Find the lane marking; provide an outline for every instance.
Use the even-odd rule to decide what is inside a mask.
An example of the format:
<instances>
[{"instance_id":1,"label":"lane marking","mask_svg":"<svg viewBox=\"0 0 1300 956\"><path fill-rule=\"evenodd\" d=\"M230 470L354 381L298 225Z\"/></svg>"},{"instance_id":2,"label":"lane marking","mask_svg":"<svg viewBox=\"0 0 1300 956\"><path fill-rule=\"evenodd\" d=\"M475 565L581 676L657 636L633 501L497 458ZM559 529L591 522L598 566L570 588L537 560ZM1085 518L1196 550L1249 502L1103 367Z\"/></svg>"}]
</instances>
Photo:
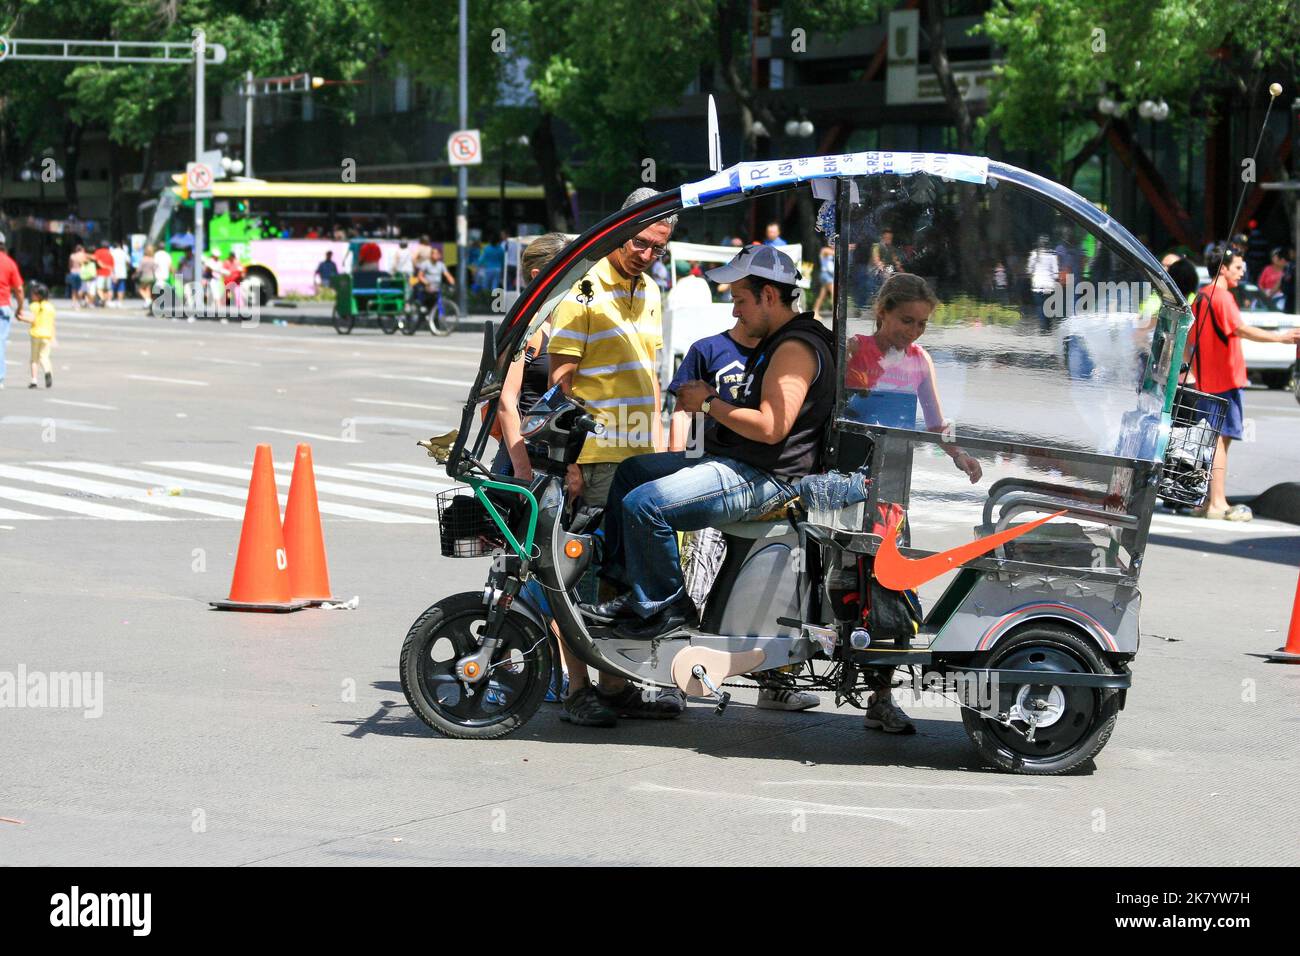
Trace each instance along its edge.
<instances>
[{"instance_id":1,"label":"lane marking","mask_svg":"<svg viewBox=\"0 0 1300 956\"><path fill-rule=\"evenodd\" d=\"M410 402L380 400L361 398L353 398L354 402L366 404L390 406L440 411L447 410L449 406L443 405L434 405Z\"/></svg>"},{"instance_id":2,"label":"lane marking","mask_svg":"<svg viewBox=\"0 0 1300 956\"><path fill-rule=\"evenodd\" d=\"M436 503L432 498L371 489L329 481L318 481L316 489L337 495L416 508L423 510L436 510ZM252 468L238 468L191 461L151 461L144 464L156 467L249 480ZM288 476L277 475L277 481L288 485Z\"/></svg>"},{"instance_id":3,"label":"lane marking","mask_svg":"<svg viewBox=\"0 0 1300 956\"><path fill-rule=\"evenodd\" d=\"M384 374L374 376L380 379L402 381L411 381L423 383L448 385L468 388L473 385L473 381L463 380L453 380L427 376Z\"/></svg>"},{"instance_id":4,"label":"lane marking","mask_svg":"<svg viewBox=\"0 0 1300 956\"><path fill-rule=\"evenodd\" d=\"M11 487L0 486L0 498L43 507L53 510L64 511L108 520L129 521L170 521L169 517L99 504L94 502Z\"/></svg>"},{"instance_id":5,"label":"lane marking","mask_svg":"<svg viewBox=\"0 0 1300 956\"><path fill-rule=\"evenodd\" d=\"M124 498L136 503L162 508L168 510L192 512L214 517L243 519L243 511L237 507L223 503L165 495L149 495L146 491L126 485L99 481L73 476L45 472L16 466L0 465L0 476L22 481L113 498Z\"/></svg>"},{"instance_id":6,"label":"lane marking","mask_svg":"<svg viewBox=\"0 0 1300 956\"><path fill-rule=\"evenodd\" d=\"M46 399L47 403L101 410L115 411L119 409L114 406L87 402L83 402L53 398Z\"/></svg>"},{"instance_id":7,"label":"lane marking","mask_svg":"<svg viewBox=\"0 0 1300 956\"><path fill-rule=\"evenodd\" d=\"M406 474L412 474L427 477L438 467L430 458L431 466L424 467L402 463L349 462L350 466L378 471L391 471Z\"/></svg>"},{"instance_id":8,"label":"lane marking","mask_svg":"<svg viewBox=\"0 0 1300 956\"><path fill-rule=\"evenodd\" d=\"M127 374L126 378L132 380L145 381L172 384L189 385L193 386L208 387L210 383L202 381L155 376L140 374Z\"/></svg>"},{"instance_id":9,"label":"lane marking","mask_svg":"<svg viewBox=\"0 0 1300 956\"><path fill-rule=\"evenodd\" d=\"M226 359L222 358L205 356L195 356L193 360L200 361L205 361L218 364L254 367L262 368L262 363L250 361Z\"/></svg>"},{"instance_id":10,"label":"lane marking","mask_svg":"<svg viewBox=\"0 0 1300 956\"><path fill-rule=\"evenodd\" d=\"M203 481L166 473L92 463L59 461L34 463L42 466L95 474L154 485L178 485L185 490L243 500L247 499L247 488ZM322 514L380 523L405 524L429 524L434 522L430 518L319 500L318 505ZM277 474L278 483L285 480Z\"/></svg>"},{"instance_id":11,"label":"lane marking","mask_svg":"<svg viewBox=\"0 0 1300 956\"><path fill-rule=\"evenodd\" d=\"M39 515L9 510L10 509L0 508L0 519L19 520L49 520L48 516ZM15 530L11 528L7 530Z\"/></svg>"},{"instance_id":12,"label":"lane marking","mask_svg":"<svg viewBox=\"0 0 1300 956\"><path fill-rule=\"evenodd\" d=\"M56 418L13 415L0 416L0 425L34 425L43 428L51 425L58 429L75 432L112 433L113 429L89 424L80 420L72 420Z\"/></svg>"},{"instance_id":13,"label":"lane marking","mask_svg":"<svg viewBox=\"0 0 1300 956\"><path fill-rule=\"evenodd\" d=\"M364 482L386 484L399 488L436 492L443 491L455 486L452 481L421 480L361 471L330 466L314 465L314 472L319 475ZM274 466L277 470L292 471L292 463L278 463Z\"/></svg>"},{"instance_id":14,"label":"lane marking","mask_svg":"<svg viewBox=\"0 0 1300 956\"><path fill-rule=\"evenodd\" d=\"M288 429L282 429L264 426L250 426L251 430L311 438L316 440L347 443L363 443L358 439L350 439L310 432Z\"/></svg>"}]
</instances>

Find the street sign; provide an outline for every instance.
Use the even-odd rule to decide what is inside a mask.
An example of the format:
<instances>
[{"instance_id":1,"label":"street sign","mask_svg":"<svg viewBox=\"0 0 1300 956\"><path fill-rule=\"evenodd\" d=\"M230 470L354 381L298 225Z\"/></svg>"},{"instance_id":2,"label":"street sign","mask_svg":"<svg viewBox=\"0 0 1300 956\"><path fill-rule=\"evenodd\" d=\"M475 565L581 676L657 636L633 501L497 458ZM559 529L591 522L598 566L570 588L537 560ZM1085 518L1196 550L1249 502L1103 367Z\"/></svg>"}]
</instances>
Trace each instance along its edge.
<instances>
[{"instance_id":1,"label":"street sign","mask_svg":"<svg viewBox=\"0 0 1300 956\"><path fill-rule=\"evenodd\" d=\"M9 55L9 42L7 37L0 36L0 61L2 61Z\"/></svg>"},{"instance_id":2,"label":"street sign","mask_svg":"<svg viewBox=\"0 0 1300 956\"><path fill-rule=\"evenodd\" d=\"M448 151L449 161L452 166L458 166L477 165L482 163L482 155L479 129L457 131L451 134L448 141Z\"/></svg>"},{"instance_id":3,"label":"street sign","mask_svg":"<svg viewBox=\"0 0 1300 956\"><path fill-rule=\"evenodd\" d=\"M205 199L212 198L213 194L212 188L214 179L213 169L205 163L189 162L186 169L186 183L190 199Z\"/></svg>"}]
</instances>

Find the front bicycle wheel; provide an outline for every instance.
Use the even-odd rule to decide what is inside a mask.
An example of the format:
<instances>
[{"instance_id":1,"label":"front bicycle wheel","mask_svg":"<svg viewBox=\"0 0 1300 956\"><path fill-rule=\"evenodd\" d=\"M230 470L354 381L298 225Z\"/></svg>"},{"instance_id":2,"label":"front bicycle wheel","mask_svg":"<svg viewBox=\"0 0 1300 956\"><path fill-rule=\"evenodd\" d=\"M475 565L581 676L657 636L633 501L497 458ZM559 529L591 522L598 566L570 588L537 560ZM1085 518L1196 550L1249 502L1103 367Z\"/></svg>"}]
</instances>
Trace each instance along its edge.
<instances>
[{"instance_id":1,"label":"front bicycle wheel","mask_svg":"<svg viewBox=\"0 0 1300 956\"><path fill-rule=\"evenodd\" d=\"M332 318L334 327L339 334L350 334L353 328L355 319L352 313L342 314L336 301L333 307Z\"/></svg>"},{"instance_id":2,"label":"front bicycle wheel","mask_svg":"<svg viewBox=\"0 0 1300 956\"><path fill-rule=\"evenodd\" d=\"M525 724L538 709L553 678L552 640L529 619L516 611L509 612L501 630L501 642L484 678L472 684L460 680L454 670L458 660L477 651L487 628L487 611L481 591L451 595L426 610L413 624L403 644L399 667L403 691L410 706L424 723L446 737L469 739L488 739L506 736Z\"/></svg>"},{"instance_id":3,"label":"front bicycle wheel","mask_svg":"<svg viewBox=\"0 0 1300 956\"><path fill-rule=\"evenodd\" d=\"M459 307L455 301L443 298L438 306L428 314L430 332L436 336L446 336L455 331L459 323Z\"/></svg>"}]
</instances>

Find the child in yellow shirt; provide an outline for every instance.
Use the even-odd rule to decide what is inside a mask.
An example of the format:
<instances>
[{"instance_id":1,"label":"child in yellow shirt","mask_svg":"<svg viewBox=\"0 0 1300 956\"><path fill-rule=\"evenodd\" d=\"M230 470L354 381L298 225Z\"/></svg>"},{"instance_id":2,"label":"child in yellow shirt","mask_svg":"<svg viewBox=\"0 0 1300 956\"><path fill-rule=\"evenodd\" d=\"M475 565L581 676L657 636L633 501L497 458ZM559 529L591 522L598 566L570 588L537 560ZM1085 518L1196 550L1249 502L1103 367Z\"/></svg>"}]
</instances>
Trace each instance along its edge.
<instances>
[{"instance_id":1,"label":"child in yellow shirt","mask_svg":"<svg viewBox=\"0 0 1300 956\"><path fill-rule=\"evenodd\" d=\"M33 283L30 296L31 302L28 312L21 320L30 323L31 357L31 368L32 380L28 388L34 389L38 387L38 369L43 370L46 389L52 387L52 363L50 358L55 332L55 311L53 306L48 300L48 289L40 283Z\"/></svg>"}]
</instances>

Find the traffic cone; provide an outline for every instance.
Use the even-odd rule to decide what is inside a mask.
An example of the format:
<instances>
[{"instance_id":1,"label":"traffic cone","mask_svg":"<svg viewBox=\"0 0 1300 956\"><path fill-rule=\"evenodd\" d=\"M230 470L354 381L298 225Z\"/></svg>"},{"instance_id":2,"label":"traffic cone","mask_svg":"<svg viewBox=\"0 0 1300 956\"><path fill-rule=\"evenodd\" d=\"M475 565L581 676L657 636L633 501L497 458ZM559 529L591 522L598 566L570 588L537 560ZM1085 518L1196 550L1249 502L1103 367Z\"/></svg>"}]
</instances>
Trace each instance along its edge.
<instances>
[{"instance_id":1,"label":"traffic cone","mask_svg":"<svg viewBox=\"0 0 1300 956\"><path fill-rule=\"evenodd\" d=\"M314 606L332 600L310 446L301 442L297 447L283 526L283 533L287 553L290 586L294 600L305 599Z\"/></svg>"},{"instance_id":2,"label":"traffic cone","mask_svg":"<svg viewBox=\"0 0 1300 956\"><path fill-rule=\"evenodd\" d=\"M295 611L307 606L307 601L293 600L288 569L288 561L280 521L278 499L270 445L258 444L256 451L230 594L228 600L209 602L215 609L275 612Z\"/></svg>"},{"instance_id":3,"label":"traffic cone","mask_svg":"<svg viewBox=\"0 0 1300 956\"><path fill-rule=\"evenodd\" d=\"M1300 663L1300 580L1298 580L1297 590L1288 632L1287 643L1272 654L1263 655L1271 662L1292 663Z\"/></svg>"}]
</instances>

